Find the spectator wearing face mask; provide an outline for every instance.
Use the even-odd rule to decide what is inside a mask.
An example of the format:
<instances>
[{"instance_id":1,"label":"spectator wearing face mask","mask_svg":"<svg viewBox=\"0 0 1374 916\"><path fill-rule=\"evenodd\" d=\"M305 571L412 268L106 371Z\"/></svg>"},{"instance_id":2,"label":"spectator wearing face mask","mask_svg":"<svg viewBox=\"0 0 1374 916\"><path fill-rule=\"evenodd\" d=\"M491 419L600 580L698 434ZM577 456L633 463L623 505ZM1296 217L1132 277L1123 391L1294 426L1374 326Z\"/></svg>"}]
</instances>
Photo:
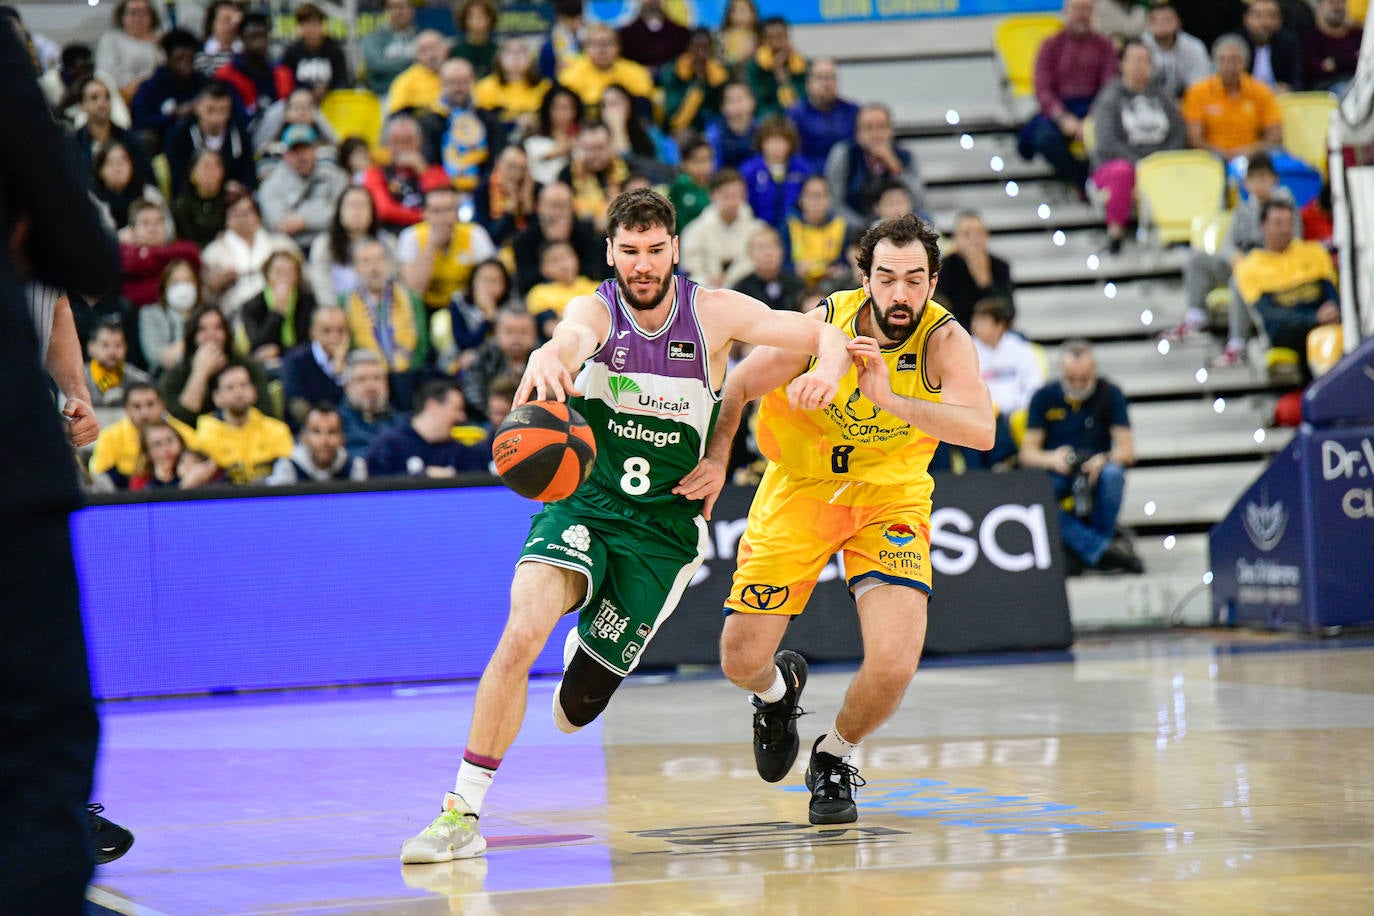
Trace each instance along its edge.
<instances>
[{"instance_id":1,"label":"spectator wearing face mask","mask_svg":"<svg viewBox=\"0 0 1374 916\"><path fill-rule=\"evenodd\" d=\"M184 355L184 330L185 316L200 303L200 289L195 266L188 260L178 259L169 263L162 273L157 301L139 310L138 317L139 339L146 364L155 376L177 365Z\"/></svg>"}]
</instances>

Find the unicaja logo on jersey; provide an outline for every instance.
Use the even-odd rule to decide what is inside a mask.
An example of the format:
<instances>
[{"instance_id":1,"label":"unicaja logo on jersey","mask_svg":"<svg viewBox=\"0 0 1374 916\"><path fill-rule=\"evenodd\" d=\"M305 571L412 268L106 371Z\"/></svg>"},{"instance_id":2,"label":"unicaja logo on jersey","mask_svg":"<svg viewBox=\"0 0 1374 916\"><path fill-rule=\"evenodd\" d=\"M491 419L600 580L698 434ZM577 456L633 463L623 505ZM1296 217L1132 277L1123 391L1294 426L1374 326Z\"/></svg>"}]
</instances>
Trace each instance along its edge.
<instances>
[{"instance_id":1,"label":"unicaja logo on jersey","mask_svg":"<svg viewBox=\"0 0 1374 916\"><path fill-rule=\"evenodd\" d=\"M916 532L908 525L899 523L888 526L883 533L884 539L895 546L902 547L906 545L916 538Z\"/></svg>"},{"instance_id":2,"label":"unicaja logo on jersey","mask_svg":"<svg viewBox=\"0 0 1374 916\"><path fill-rule=\"evenodd\" d=\"M607 383L611 391L613 398L618 404L621 400L622 394L630 394L641 393L642 389L634 380L622 375L610 376Z\"/></svg>"},{"instance_id":3,"label":"unicaja logo on jersey","mask_svg":"<svg viewBox=\"0 0 1374 916\"><path fill-rule=\"evenodd\" d=\"M690 400L686 398L669 399L661 395L645 393L639 384L629 377L621 375L615 375L608 378L607 383L616 406L631 412L650 414L661 418L686 416L692 412L693 406Z\"/></svg>"}]
</instances>

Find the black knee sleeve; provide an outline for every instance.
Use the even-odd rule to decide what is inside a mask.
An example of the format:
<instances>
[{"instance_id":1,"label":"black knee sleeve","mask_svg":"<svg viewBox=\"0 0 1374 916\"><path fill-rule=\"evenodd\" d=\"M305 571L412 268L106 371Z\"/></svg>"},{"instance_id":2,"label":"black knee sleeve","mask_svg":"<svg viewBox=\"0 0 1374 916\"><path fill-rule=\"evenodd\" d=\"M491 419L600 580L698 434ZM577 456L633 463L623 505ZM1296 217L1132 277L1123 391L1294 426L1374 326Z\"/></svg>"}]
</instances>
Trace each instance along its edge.
<instances>
[{"instance_id":1,"label":"black knee sleeve","mask_svg":"<svg viewBox=\"0 0 1374 916\"><path fill-rule=\"evenodd\" d=\"M594 721L607 706L611 697L624 678L610 671L590 656L580 646L564 672L559 698L564 714L572 725L582 727Z\"/></svg>"}]
</instances>

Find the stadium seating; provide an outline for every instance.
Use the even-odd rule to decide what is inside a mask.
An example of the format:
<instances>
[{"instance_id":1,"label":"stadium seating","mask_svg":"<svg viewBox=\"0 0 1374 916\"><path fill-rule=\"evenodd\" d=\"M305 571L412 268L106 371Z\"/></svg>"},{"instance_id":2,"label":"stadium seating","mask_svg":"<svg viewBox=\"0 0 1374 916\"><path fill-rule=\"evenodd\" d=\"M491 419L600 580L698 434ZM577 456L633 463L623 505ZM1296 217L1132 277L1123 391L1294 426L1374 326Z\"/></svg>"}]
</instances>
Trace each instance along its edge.
<instances>
[{"instance_id":1,"label":"stadium seating","mask_svg":"<svg viewBox=\"0 0 1374 916\"><path fill-rule=\"evenodd\" d=\"M1317 169L1324 180L1328 172L1327 148L1330 116L1337 106L1336 98L1329 93L1323 92L1298 92L1279 95L1278 102L1282 117L1284 147L1296 158Z\"/></svg>"},{"instance_id":2,"label":"stadium seating","mask_svg":"<svg viewBox=\"0 0 1374 916\"><path fill-rule=\"evenodd\" d=\"M1184 150L1155 153L1141 160L1137 166L1137 189L1140 196L1142 222L1149 224L1163 245L1190 242L1194 217L1220 211L1226 183L1223 165L1213 154L1204 151Z\"/></svg>"},{"instance_id":3,"label":"stadium seating","mask_svg":"<svg viewBox=\"0 0 1374 916\"><path fill-rule=\"evenodd\" d=\"M1063 23L1057 15L1049 14L1010 15L999 21L994 32L993 40L994 48L1008 88L1013 99L1032 96L1035 61L1040 47L1045 40L1062 29Z\"/></svg>"},{"instance_id":4,"label":"stadium seating","mask_svg":"<svg viewBox=\"0 0 1374 916\"><path fill-rule=\"evenodd\" d=\"M369 91L361 89L340 89L331 91L323 98L320 108L323 115L341 138L357 136L367 141L369 148L375 149L380 145L383 122L383 114L380 100Z\"/></svg>"}]
</instances>

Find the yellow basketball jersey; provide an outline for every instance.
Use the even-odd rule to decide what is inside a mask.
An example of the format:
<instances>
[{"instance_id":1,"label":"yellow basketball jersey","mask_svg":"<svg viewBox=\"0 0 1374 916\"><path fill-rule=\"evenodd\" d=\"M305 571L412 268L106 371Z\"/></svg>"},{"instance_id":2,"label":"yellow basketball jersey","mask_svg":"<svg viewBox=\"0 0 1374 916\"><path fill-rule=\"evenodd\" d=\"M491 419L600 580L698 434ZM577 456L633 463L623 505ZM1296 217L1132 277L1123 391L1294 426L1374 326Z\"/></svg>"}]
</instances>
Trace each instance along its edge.
<instances>
[{"instance_id":1,"label":"yellow basketball jersey","mask_svg":"<svg viewBox=\"0 0 1374 916\"><path fill-rule=\"evenodd\" d=\"M917 490L933 486L926 469L939 441L898 418L880 410L859 392L857 369L852 367L841 382L834 402L823 410L801 411L789 408L784 386L761 398L756 435L761 453L798 476L885 485L908 485ZM883 350L893 391L900 396L936 402L942 400L939 388L932 385L926 374L926 350L932 333L954 317L937 302L928 301L913 333L904 342ZM835 292L823 304L827 322L840 328L851 338L858 336L857 318L870 303L863 289Z\"/></svg>"}]
</instances>

